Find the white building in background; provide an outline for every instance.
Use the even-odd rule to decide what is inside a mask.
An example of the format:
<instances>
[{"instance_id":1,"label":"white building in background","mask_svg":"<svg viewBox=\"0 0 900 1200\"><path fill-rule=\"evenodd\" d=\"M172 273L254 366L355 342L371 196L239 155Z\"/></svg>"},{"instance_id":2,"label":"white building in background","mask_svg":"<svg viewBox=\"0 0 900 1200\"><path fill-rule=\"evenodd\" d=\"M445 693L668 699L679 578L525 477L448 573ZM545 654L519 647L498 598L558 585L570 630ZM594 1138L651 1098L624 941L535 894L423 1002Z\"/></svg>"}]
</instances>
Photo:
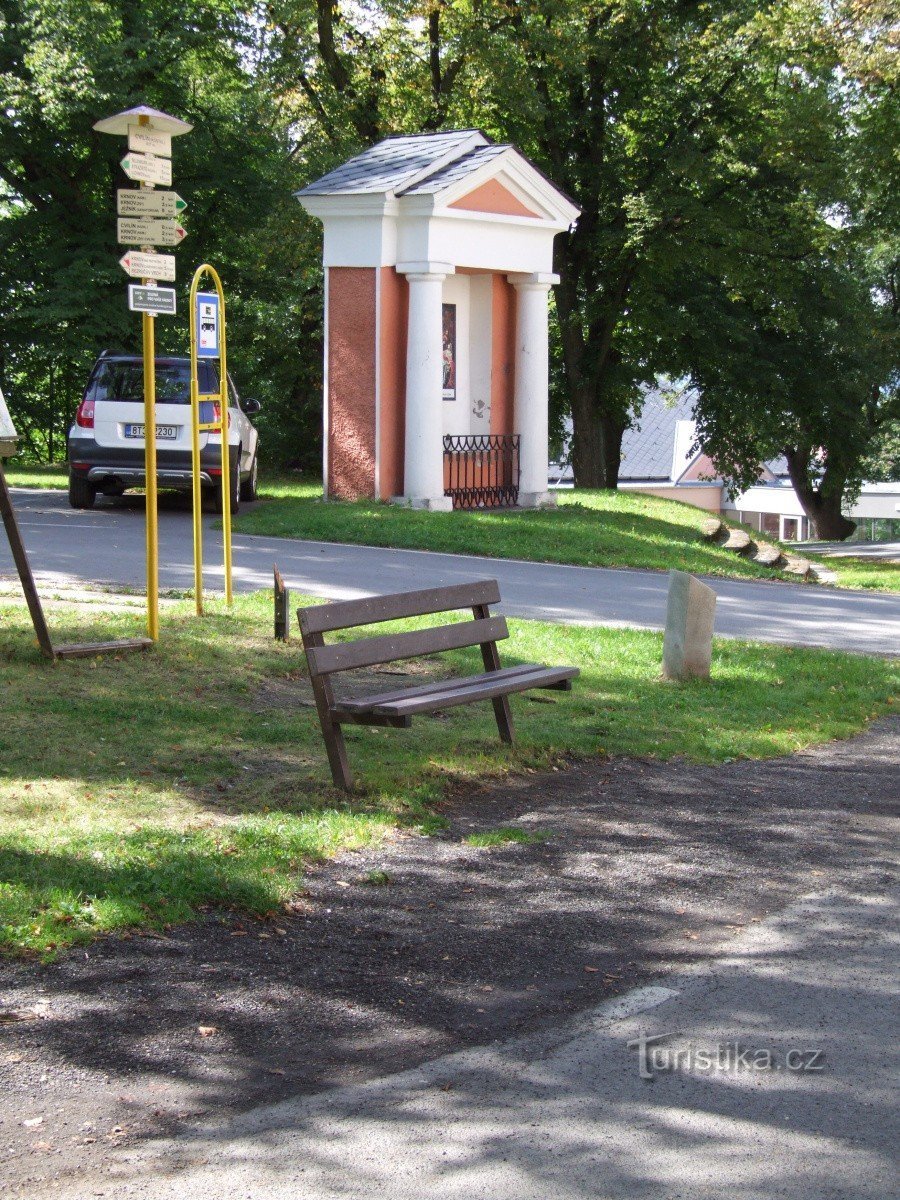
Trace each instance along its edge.
<instances>
[{"instance_id":1,"label":"white building in background","mask_svg":"<svg viewBox=\"0 0 900 1200\"><path fill-rule=\"evenodd\" d=\"M713 513L719 513L782 541L807 541L814 533L789 479L783 458L762 465L759 483L732 500L709 458L701 451L693 452L696 427L693 411L697 393L686 391L673 401L659 390L648 389L639 419L623 436L619 489L635 491L688 503ZM900 483L865 483L857 500L844 511L859 526L854 540L876 540L895 537L900 533ZM566 482L566 472L557 472L552 478Z\"/></svg>"}]
</instances>

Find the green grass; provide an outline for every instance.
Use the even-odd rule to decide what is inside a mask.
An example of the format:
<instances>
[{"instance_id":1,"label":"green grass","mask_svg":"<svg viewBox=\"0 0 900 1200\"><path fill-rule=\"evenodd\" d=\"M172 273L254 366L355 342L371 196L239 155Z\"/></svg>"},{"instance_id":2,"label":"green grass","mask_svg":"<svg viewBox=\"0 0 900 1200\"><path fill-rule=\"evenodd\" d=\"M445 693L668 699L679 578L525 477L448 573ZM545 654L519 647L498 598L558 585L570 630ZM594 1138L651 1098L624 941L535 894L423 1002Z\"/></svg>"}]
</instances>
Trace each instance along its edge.
<instances>
[{"instance_id":1,"label":"green grass","mask_svg":"<svg viewBox=\"0 0 900 1200\"><path fill-rule=\"evenodd\" d=\"M376 845L398 824L438 828L433 807L452 785L557 765L570 756L629 754L712 762L785 753L857 731L888 708L898 684L898 664L886 660L724 641L715 642L712 681L677 685L660 682L661 637L655 633L513 621L503 660L576 663L583 673L572 692L512 699L519 739L511 749L498 741L490 705L466 706L416 721L414 731L350 728L346 736L361 788L350 798L332 788L314 709L296 703L308 695L301 648L271 639L271 595L238 598L233 616L219 609L197 620L188 601L164 611L161 645L149 654L49 664L39 658L24 608L12 604L0 607L0 949L48 954L111 930L167 927L213 907L261 917L276 912L300 887L305 863L357 847ZM67 618L53 613L54 635L64 642L142 633L141 614L92 614ZM481 669L478 648L449 654L433 671Z\"/></svg>"},{"instance_id":2,"label":"green grass","mask_svg":"<svg viewBox=\"0 0 900 1200\"><path fill-rule=\"evenodd\" d=\"M900 563L840 556L832 556L822 557L810 555L810 561L835 572L837 576L834 586L875 591L892 592L900 592Z\"/></svg>"},{"instance_id":3,"label":"green grass","mask_svg":"<svg viewBox=\"0 0 900 1200\"><path fill-rule=\"evenodd\" d=\"M363 878L361 882L369 886L377 887L388 886L393 882L392 878L389 873L383 870L373 869L368 872Z\"/></svg>"},{"instance_id":4,"label":"green grass","mask_svg":"<svg viewBox=\"0 0 900 1200\"><path fill-rule=\"evenodd\" d=\"M5 473L9 485L14 487L66 489L68 485L68 470L66 464L40 465L19 465L13 460L9 460L5 465Z\"/></svg>"},{"instance_id":5,"label":"green grass","mask_svg":"<svg viewBox=\"0 0 900 1200\"><path fill-rule=\"evenodd\" d=\"M544 831L530 831L513 827L500 827L496 829L479 832L468 836L464 841L473 847L486 848L495 848L509 843L524 844L538 844L549 840L551 833Z\"/></svg>"},{"instance_id":6,"label":"green grass","mask_svg":"<svg viewBox=\"0 0 900 1200\"><path fill-rule=\"evenodd\" d=\"M623 567L664 570L677 569L714 576L772 578L773 572L703 540L701 530L708 513L692 506L632 492L573 490L559 491L557 510L527 511L424 512L373 501L323 502L320 483L282 477L262 482L260 507L238 516L233 527L243 533L497 557L592 566Z\"/></svg>"}]
</instances>

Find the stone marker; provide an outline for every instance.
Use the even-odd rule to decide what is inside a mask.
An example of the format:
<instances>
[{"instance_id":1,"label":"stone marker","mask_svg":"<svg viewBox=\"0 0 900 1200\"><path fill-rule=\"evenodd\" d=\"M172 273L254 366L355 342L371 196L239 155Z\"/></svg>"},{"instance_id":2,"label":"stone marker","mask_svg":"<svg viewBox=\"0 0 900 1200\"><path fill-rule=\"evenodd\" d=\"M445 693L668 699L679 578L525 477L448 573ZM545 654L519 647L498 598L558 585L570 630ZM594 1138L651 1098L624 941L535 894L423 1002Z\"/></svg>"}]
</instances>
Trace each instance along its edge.
<instances>
[{"instance_id":1,"label":"stone marker","mask_svg":"<svg viewBox=\"0 0 900 1200\"><path fill-rule=\"evenodd\" d=\"M708 678L710 674L712 636L716 601L714 590L685 572L671 570L663 653L663 674L665 678L679 680L697 677Z\"/></svg>"}]
</instances>

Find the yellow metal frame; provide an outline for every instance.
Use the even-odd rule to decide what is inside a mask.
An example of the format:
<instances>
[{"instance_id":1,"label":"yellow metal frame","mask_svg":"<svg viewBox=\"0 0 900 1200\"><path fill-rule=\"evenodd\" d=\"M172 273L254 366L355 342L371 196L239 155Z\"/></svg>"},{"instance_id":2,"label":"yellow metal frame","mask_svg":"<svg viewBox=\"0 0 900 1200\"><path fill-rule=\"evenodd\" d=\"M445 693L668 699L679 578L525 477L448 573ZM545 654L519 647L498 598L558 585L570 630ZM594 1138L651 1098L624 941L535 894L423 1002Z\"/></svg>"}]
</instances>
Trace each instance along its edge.
<instances>
[{"instance_id":1,"label":"yellow metal frame","mask_svg":"<svg viewBox=\"0 0 900 1200\"><path fill-rule=\"evenodd\" d=\"M232 581L230 461L228 436L229 414L225 305L224 293L218 272L209 264L202 264L195 272L191 284L189 302L190 336L190 388L192 423L192 461L195 600L196 614L201 615L203 610L202 505L199 435L201 431L219 432L221 441L221 471L225 592L226 605L232 606ZM200 281L207 274L213 279L219 302L219 361L220 387L218 396L204 395L203 399L215 401L218 397L220 420L201 424L199 407L201 399L199 391L196 318L196 297Z\"/></svg>"},{"instance_id":2,"label":"yellow metal frame","mask_svg":"<svg viewBox=\"0 0 900 1200\"><path fill-rule=\"evenodd\" d=\"M144 391L145 492L146 496L146 566L147 588L147 627L150 638L155 642L159 639L158 576L158 519L155 396L155 336L154 317L147 313L142 313L142 336Z\"/></svg>"}]
</instances>

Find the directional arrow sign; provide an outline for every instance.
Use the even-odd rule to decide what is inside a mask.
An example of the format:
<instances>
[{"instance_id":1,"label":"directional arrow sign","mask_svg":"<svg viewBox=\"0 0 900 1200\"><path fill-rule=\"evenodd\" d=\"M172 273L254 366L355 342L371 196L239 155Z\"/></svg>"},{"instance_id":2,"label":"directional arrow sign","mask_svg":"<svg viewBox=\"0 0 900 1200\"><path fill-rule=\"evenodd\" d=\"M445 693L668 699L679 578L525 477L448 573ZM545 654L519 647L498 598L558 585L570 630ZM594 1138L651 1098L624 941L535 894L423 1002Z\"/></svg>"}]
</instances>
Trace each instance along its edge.
<instances>
[{"instance_id":1,"label":"directional arrow sign","mask_svg":"<svg viewBox=\"0 0 900 1200\"><path fill-rule=\"evenodd\" d=\"M169 186L172 182L172 165L170 160L152 155L132 152L121 160L121 166L130 179L144 182Z\"/></svg>"},{"instance_id":2,"label":"directional arrow sign","mask_svg":"<svg viewBox=\"0 0 900 1200\"><path fill-rule=\"evenodd\" d=\"M120 243L134 245L163 245L167 246L178 245L186 235L186 230L174 220L151 218L133 218L128 217L117 219L117 238Z\"/></svg>"},{"instance_id":3,"label":"directional arrow sign","mask_svg":"<svg viewBox=\"0 0 900 1200\"><path fill-rule=\"evenodd\" d=\"M169 281L174 281L176 277L175 262L175 256L129 251L118 261L125 272L133 277Z\"/></svg>"},{"instance_id":4,"label":"directional arrow sign","mask_svg":"<svg viewBox=\"0 0 900 1200\"><path fill-rule=\"evenodd\" d=\"M143 152L161 155L170 158L172 154L172 138L171 134L145 126L135 125L128 125L128 150Z\"/></svg>"},{"instance_id":5,"label":"directional arrow sign","mask_svg":"<svg viewBox=\"0 0 900 1200\"><path fill-rule=\"evenodd\" d=\"M120 216L138 217L142 216L165 217L177 217L187 208L187 203L175 192L144 189L118 189L117 194L117 209Z\"/></svg>"}]
</instances>

